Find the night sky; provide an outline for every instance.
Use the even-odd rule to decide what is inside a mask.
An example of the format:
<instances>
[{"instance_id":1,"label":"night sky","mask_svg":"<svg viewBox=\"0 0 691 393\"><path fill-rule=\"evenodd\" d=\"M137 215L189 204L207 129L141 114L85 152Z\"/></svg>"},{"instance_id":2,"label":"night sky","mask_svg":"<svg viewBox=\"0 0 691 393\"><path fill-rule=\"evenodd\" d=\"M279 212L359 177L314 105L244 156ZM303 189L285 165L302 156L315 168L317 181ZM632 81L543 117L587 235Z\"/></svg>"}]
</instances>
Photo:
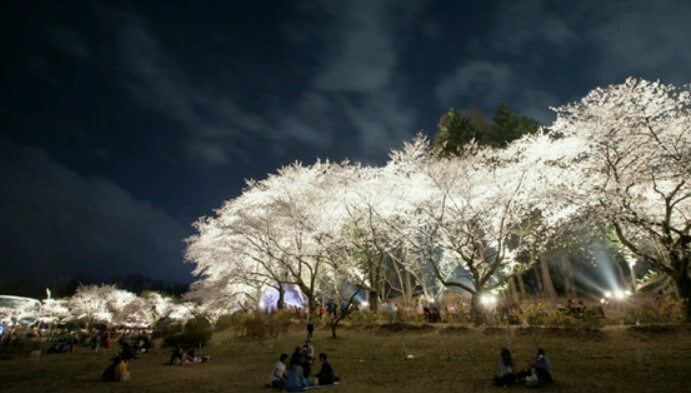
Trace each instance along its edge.
<instances>
[{"instance_id":1,"label":"night sky","mask_svg":"<svg viewBox=\"0 0 691 393\"><path fill-rule=\"evenodd\" d=\"M678 84L691 83L691 1L650 1L369 1L274 1L195 1L127 2L29 1L2 6L2 31L0 119L0 281L25 280L48 286L55 279L76 276L97 282L133 272L175 283L189 283L191 265L182 263L183 239L193 233L191 223L241 192L245 178L257 178L295 160L311 163L318 157L384 163L388 151L421 130L433 134L439 117L451 106L463 110L473 104L489 115L502 101L515 111L550 123L549 107L577 99L596 86L619 83L631 75Z\"/></svg>"}]
</instances>

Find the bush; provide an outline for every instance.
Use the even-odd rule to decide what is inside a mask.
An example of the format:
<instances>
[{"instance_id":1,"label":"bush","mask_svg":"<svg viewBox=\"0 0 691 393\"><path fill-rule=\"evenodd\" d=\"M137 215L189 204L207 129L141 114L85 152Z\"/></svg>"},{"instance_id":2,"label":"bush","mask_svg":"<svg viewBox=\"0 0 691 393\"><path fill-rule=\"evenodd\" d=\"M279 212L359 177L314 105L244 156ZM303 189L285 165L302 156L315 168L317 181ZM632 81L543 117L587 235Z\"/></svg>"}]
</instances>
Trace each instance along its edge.
<instances>
[{"instance_id":1,"label":"bush","mask_svg":"<svg viewBox=\"0 0 691 393\"><path fill-rule=\"evenodd\" d=\"M164 340L164 346L178 346L176 345L189 346L206 345L212 336L212 326L208 319L201 317L197 317L189 320L185 325L182 333L167 335Z\"/></svg>"},{"instance_id":2,"label":"bush","mask_svg":"<svg viewBox=\"0 0 691 393\"><path fill-rule=\"evenodd\" d=\"M256 313L246 314L243 319L243 321L245 332L245 336L256 339L265 339L271 337L278 337L287 333L290 326L295 315L291 310L283 309L272 313L273 314Z\"/></svg>"},{"instance_id":3,"label":"bush","mask_svg":"<svg viewBox=\"0 0 691 393\"><path fill-rule=\"evenodd\" d=\"M226 314L219 316L214 326L216 330L221 331L226 330L232 327L233 327L233 319L232 315L228 314Z\"/></svg>"},{"instance_id":4,"label":"bush","mask_svg":"<svg viewBox=\"0 0 691 393\"><path fill-rule=\"evenodd\" d=\"M165 337L183 332L183 324L177 321L166 319L162 319L157 322L152 335L153 339Z\"/></svg>"},{"instance_id":5,"label":"bush","mask_svg":"<svg viewBox=\"0 0 691 393\"><path fill-rule=\"evenodd\" d=\"M362 325L377 324L380 320L381 317L380 314L372 312L365 312L357 310L350 313L347 319L354 324Z\"/></svg>"},{"instance_id":6,"label":"bush","mask_svg":"<svg viewBox=\"0 0 691 393\"><path fill-rule=\"evenodd\" d=\"M396 322L388 324L384 324L380 326L380 329L385 331L394 332L410 331L415 332L435 330L432 325L426 323L424 324L414 324L402 322Z\"/></svg>"},{"instance_id":7,"label":"bush","mask_svg":"<svg viewBox=\"0 0 691 393\"><path fill-rule=\"evenodd\" d=\"M542 304L536 304L527 307L518 316L520 320L526 323L530 326L541 326L554 328L571 329L584 329L588 330L600 328L600 319L595 315L591 315L588 308L582 315L578 316L574 315L563 310L556 309L546 310Z\"/></svg>"},{"instance_id":8,"label":"bush","mask_svg":"<svg viewBox=\"0 0 691 393\"><path fill-rule=\"evenodd\" d=\"M212 336L212 331L185 332L171 335L164 338L163 346L176 346L180 345L184 347L195 347L199 345L205 346L208 342Z\"/></svg>"},{"instance_id":9,"label":"bush","mask_svg":"<svg viewBox=\"0 0 691 393\"><path fill-rule=\"evenodd\" d=\"M669 296L662 299L658 300L651 304L627 304L624 313L624 322L628 324L650 324L654 325L677 324L684 320L684 314L683 301Z\"/></svg>"},{"instance_id":10,"label":"bush","mask_svg":"<svg viewBox=\"0 0 691 393\"><path fill-rule=\"evenodd\" d=\"M208 331L209 333L212 329L212 326L210 322L207 318L203 317L196 317L187 321L184 327L184 332L187 333L204 332Z\"/></svg>"},{"instance_id":11,"label":"bush","mask_svg":"<svg viewBox=\"0 0 691 393\"><path fill-rule=\"evenodd\" d=\"M536 303L538 304L530 305L524 308L522 313L519 314L519 319L531 326L539 326L544 324L545 319L547 312L544 307L541 303Z\"/></svg>"}]
</instances>

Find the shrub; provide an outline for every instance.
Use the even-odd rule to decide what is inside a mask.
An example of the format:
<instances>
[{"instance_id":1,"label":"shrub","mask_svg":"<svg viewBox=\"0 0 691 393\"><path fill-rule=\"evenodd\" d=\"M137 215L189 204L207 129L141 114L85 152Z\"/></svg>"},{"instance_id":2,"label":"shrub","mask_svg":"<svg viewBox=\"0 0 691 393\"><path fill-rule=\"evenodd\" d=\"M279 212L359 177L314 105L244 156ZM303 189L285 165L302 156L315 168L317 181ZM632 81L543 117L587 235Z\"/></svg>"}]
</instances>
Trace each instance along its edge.
<instances>
[{"instance_id":1,"label":"shrub","mask_svg":"<svg viewBox=\"0 0 691 393\"><path fill-rule=\"evenodd\" d=\"M197 317L187 321L182 332L182 333L167 335L164 340L164 345L167 346L178 346L176 345L189 346L206 345L212 336L212 326L208 319L201 317Z\"/></svg>"},{"instance_id":2,"label":"shrub","mask_svg":"<svg viewBox=\"0 0 691 393\"><path fill-rule=\"evenodd\" d=\"M531 326L539 326L544 324L545 319L547 312L544 307L541 303L536 303L538 304L530 305L524 308L522 313L519 314L519 319Z\"/></svg>"},{"instance_id":3,"label":"shrub","mask_svg":"<svg viewBox=\"0 0 691 393\"><path fill-rule=\"evenodd\" d=\"M160 319L156 324L152 335L154 339L165 337L179 333L183 332L183 324L177 321L166 319Z\"/></svg>"},{"instance_id":4,"label":"shrub","mask_svg":"<svg viewBox=\"0 0 691 393\"><path fill-rule=\"evenodd\" d=\"M655 325L676 324L682 322L684 318L684 314L683 301L669 296L664 298L657 300L651 304L627 304L624 313L624 319L626 323L633 324L651 324Z\"/></svg>"},{"instance_id":5,"label":"shrub","mask_svg":"<svg viewBox=\"0 0 691 393\"><path fill-rule=\"evenodd\" d=\"M351 312L347 319L354 324L363 325L376 324L381 320L381 315L377 313L373 312L365 312L356 310L356 311Z\"/></svg>"},{"instance_id":6,"label":"shrub","mask_svg":"<svg viewBox=\"0 0 691 393\"><path fill-rule=\"evenodd\" d=\"M284 309L271 313L273 314L255 313L248 314L243 318L243 322L246 336L257 339L264 339L270 337L277 337L286 334L292 322L291 322L295 315L291 310Z\"/></svg>"},{"instance_id":7,"label":"shrub","mask_svg":"<svg viewBox=\"0 0 691 393\"><path fill-rule=\"evenodd\" d=\"M234 326L233 323L234 322L233 317L231 314L225 314L220 316L217 320L215 324L215 329L220 331L229 329L230 328Z\"/></svg>"},{"instance_id":8,"label":"shrub","mask_svg":"<svg viewBox=\"0 0 691 393\"><path fill-rule=\"evenodd\" d=\"M522 313L518 314L519 319L531 326L542 326L555 328L572 329L585 329L587 330L600 328L600 320L593 310L587 309L579 316L574 315L565 311L557 309L546 310L542 304L535 304L525 308Z\"/></svg>"},{"instance_id":9,"label":"shrub","mask_svg":"<svg viewBox=\"0 0 691 393\"><path fill-rule=\"evenodd\" d=\"M212 326L210 322L207 318L203 317L196 317L187 321L184 327L184 332L189 333L210 331L212 330Z\"/></svg>"},{"instance_id":10,"label":"shrub","mask_svg":"<svg viewBox=\"0 0 691 393\"><path fill-rule=\"evenodd\" d=\"M212 332L210 331L185 332L171 335L164 338L163 346L174 346L181 345L184 347L195 347L199 345L205 346L208 342L212 336Z\"/></svg>"}]
</instances>

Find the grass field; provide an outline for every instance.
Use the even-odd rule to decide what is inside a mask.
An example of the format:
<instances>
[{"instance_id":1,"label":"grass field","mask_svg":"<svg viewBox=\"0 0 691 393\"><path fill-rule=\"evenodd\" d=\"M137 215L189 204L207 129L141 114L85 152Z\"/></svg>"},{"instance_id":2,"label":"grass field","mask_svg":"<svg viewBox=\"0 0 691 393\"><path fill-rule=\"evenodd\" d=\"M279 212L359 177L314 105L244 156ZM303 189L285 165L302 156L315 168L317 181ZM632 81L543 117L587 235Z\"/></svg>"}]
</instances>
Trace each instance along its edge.
<instances>
[{"instance_id":1,"label":"grass field","mask_svg":"<svg viewBox=\"0 0 691 393\"><path fill-rule=\"evenodd\" d=\"M535 349L536 343L545 348L553 366L556 383L540 390L555 392L691 392L691 335L687 328L676 332L639 333L616 327L607 329L600 333L566 334L548 331L537 334L513 332L510 338L505 331L490 332L472 329L441 329L395 332L380 328L360 329L341 329L338 339L332 340L326 330L317 330L313 344L317 352L327 352L336 372L344 380L340 385L319 390L335 392L495 392L505 389L492 386L489 379L496 372L495 360L500 348L507 345L511 348L517 368L523 368ZM130 363L131 381L104 384L96 381L115 351L96 353L86 348L71 354L43 355L38 361L25 358L0 361L0 391L4 393L29 392L268 392L273 391L263 386L280 352L290 353L294 347L302 344L303 334L296 332L274 341L250 342L235 338L226 331L214 335L212 342L203 352L213 357L208 364L184 367L164 365L170 354L170 348L160 348ZM414 355L414 360L405 360L406 351ZM509 388L519 392L528 390L518 386Z\"/></svg>"}]
</instances>

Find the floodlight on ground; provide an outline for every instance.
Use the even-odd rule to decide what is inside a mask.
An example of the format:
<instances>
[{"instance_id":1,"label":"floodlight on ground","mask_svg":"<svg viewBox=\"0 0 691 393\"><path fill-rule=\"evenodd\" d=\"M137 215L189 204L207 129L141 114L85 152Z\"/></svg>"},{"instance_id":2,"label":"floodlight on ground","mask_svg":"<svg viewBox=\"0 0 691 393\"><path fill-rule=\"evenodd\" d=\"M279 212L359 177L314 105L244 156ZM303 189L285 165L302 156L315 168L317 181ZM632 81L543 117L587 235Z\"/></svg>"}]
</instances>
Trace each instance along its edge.
<instances>
[{"instance_id":1,"label":"floodlight on ground","mask_svg":"<svg viewBox=\"0 0 691 393\"><path fill-rule=\"evenodd\" d=\"M480 297L480 302L483 306L488 307L494 306L496 304L497 300L496 296L495 296L491 294L482 294Z\"/></svg>"},{"instance_id":2,"label":"floodlight on ground","mask_svg":"<svg viewBox=\"0 0 691 393\"><path fill-rule=\"evenodd\" d=\"M622 300L626 298L626 293L623 291L619 289L618 289L614 291L614 295L615 299L620 300Z\"/></svg>"},{"instance_id":3,"label":"floodlight on ground","mask_svg":"<svg viewBox=\"0 0 691 393\"><path fill-rule=\"evenodd\" d=\"M631 291L627 290L622 290L617 288L612 291L605 291L604 295L604 299L611 299L615 300L620 301L624 300L631 295Z\"/></svg>"}]
</instances>

